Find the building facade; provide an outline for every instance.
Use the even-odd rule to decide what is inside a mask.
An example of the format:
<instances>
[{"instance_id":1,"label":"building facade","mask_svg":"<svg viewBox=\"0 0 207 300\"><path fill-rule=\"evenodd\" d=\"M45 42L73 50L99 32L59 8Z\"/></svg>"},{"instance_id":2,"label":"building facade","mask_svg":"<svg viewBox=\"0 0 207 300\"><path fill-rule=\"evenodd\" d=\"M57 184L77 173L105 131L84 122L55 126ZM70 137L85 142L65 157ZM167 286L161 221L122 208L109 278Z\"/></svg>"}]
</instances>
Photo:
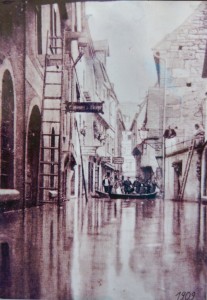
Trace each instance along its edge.
<instances>
[{"instance_id":1,"label":"building facade","mask_svg":"<svg viewBox=\"0 0 207 300\"><path fill-rule=\"evenodd\" d=\"M97 150L103 146L105 152L104 156L112 156L120 150L116 129L116 123L118 108L118 101L112 85L108 77L106 69L106 58L109 53L105 43L93 44L85 14L85 3L73 3L50 1L35 1L29 2L23 1L20 5L13 2L2 3L0 11L1 18L0 25L0 38L1 42L0 61L1 91L1 108L0 127L1 131L0 182L0 200L2 209L9 205L13 207L23 207L39 204L44 201L57 200L59 204L73 196L79 196L83 193L91 192L100 186L103 170L107 168L106 163L102 165ZM104 101L104 114L93 113L77 110L77 103L94 102L99 103ZM109 164L108 169L115 171L116 166ZM101 135L97 135L97 127L99 128ZM100 171L96 170L101 166Z\"/></svg>"},{"instance_id":2,"label":"building facade","mask_svg":"<svg viewBox=\"0 0 207 300\"><path fill-rule=\"evenodd\" d=\"M103 103L103 114L99 113L89 115L85 114L82 119L81 128L82 137L81 138L81 145L83 157L86 185L88 194L93 193L97 190L102 189L102 181L105 175L113 178L120 170L120 166L113 163L113 158L117 155L121 155L121 140L123 124L121 112L119 110L119 103L112 83L111 83L106 70L107 62L107 58L109 55L109 47L107 41L95 41L94 43L88 34L88 42L87 51L83 58L82 67L80 64L80 69L78 74L79 78L84 78L84 74L88 74L85 81L80 83L80 94L85 95L86 99L85 101L94 101Z\"/></svg>"},{"instance_id":3,"label":"building facade","mask_svg":"<svg viewBox=\"0 0 207 300\"><path fill-rule=\"evenodd\" d=\"M186 181L185 187L183 193L183 199L195 201L201 198L206 199L206 175L205 138L202 143L195 141L195 145L192 156L189 163L189 150L195 137L195 124L206 129L206 43L207 39L206 34L206 17L207 6L206 2L202 2L194 13L178 28L173 32L164 38L155 48L153 52L158 79L155 89L157 94L148 102L153 106L153 101L157 102L158 111L157 114L159 117L157 121L153 117L148 117L149 122L154 122L156 129L160 131L159 137L163 144L163 167L165 175L164 186L165 184L165 197L171 199L178 199L183 182ZM176 130L176 136L170 138L166 136L164 139L163 135L166 130L170 128Z\"/></svg>"},{"instance_id":4,"label":"building facade","mask_svg":"<svg viewBox=\"0 0 207 300\"><path fill-rule=\"evenodd\" d=\"M131 126L131 125L133 121L134 115L138 108L137 102L130 102L129 100L129 102L121 104L121 108L123 116L123 120L125 128L124 132L123 133L123 138L122 145L124 162L122 167L123 173L123 175L125 178L129 176L134 178L136 175L136 166L134 158L132 152L134 144L133 145L134 137L134 131L132 135Z\"/></svg>"}]
</instances>

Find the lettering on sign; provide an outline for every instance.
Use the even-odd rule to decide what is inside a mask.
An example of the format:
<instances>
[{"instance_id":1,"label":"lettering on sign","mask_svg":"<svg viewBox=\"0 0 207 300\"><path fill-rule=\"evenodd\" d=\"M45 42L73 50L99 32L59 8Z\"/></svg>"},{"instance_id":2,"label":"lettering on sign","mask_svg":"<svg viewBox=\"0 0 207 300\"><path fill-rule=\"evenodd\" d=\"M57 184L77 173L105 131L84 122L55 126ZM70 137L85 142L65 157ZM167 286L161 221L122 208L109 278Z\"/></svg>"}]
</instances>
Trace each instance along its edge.
<instances>
[{"instance_id":1,"label":"lettering on sign","mask_svg":"<svg viewBox=\"0 0 207 300\"><path fill-rule=\"evenodd\" d=\"M105 102L69 102L67 103L66 104L66 112L77 112L94 113L104 113L103 110L103 103Z\"/></svg>"},{"instance_id":2,"label":"lettering on sign","mask_svg":"<svg viewBox=\"0 0 207 300\"><path fill-rule=\"evenodd\" d=\"M117 164L123 164L124 162L124 157L113 157L112 159L112 163Z\"/></svg>"}]
</instances>

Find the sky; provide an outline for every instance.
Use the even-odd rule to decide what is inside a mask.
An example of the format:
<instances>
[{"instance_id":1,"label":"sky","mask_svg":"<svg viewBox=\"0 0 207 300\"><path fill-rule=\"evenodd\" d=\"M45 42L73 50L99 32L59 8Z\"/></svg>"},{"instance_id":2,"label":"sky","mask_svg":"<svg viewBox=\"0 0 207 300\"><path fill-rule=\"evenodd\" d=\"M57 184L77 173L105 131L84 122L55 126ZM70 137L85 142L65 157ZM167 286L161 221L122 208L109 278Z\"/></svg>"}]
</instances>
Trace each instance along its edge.
<instances>
[{"instance_id":1,"label":"sky","mask_svg":"<svg viewBox=\"0 0 207 300\"><path fill-rule=\"evenodd\" d=\"M201 1L132 1L127 1L103 2L86 2L86 12L88 16L91 33L93 40L108 40L109 46L110 56L107 60L107 68L110 79L114 83L115 91L120 102L134 102L141 103L149 87L154 86L156 82L156 71L152 51L153 47L171 32L184 22L193 12Z\"/></svg>"}]
</instances>

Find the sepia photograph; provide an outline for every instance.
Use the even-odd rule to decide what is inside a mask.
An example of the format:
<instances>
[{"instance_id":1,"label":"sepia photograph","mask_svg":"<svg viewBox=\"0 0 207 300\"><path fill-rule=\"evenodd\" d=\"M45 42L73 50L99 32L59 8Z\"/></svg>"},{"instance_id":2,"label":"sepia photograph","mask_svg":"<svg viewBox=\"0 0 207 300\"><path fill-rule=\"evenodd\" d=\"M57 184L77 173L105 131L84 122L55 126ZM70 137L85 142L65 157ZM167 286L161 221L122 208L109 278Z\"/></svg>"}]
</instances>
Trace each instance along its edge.
<instances>
[{"instance_id":1,"label":"sepia photograph","mask_svg":"<svg viewBox=\"0 0 207 300\"><path fill-rule=\"evenodd\" d=\"M207 1L99 0L0 0L0 299L83 300L207 300L207 87Z\"/></svg>"}]
</instances>

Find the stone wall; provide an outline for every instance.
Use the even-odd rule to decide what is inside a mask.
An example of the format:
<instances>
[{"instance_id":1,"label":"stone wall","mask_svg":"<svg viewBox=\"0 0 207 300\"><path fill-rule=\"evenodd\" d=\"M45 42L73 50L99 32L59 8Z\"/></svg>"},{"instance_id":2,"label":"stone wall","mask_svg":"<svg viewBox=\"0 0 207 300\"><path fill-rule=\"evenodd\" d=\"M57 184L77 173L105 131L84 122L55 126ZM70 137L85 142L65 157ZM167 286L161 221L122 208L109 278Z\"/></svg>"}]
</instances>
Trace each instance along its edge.
<instances>
[{"instance_id":1,"label":"stone wall","mask_svg":"<svg viewBox=\"0 0 207 300\"><path fill-rule=\"evenodd\" d=\"M183 178L184 170L187 161L187 157L188 151L184 152L184 153L171 156L166 159L165 166L165 175L166 173L165 180L165 199L174 199L176 195L175 194L175 173L174 169L173 164L178 162L182 162L182 170L180 178L180 182L181 184ZM197 177L196 169L197 165L198 155L195 151L195 153L192 159L189 172L187 179L186 186L183 199L186 200L196 201L198 197L199 191L199 183Z\"/></svg>"},{"instance_id":2,"label":"stone wall","mask_svg":"<svg viewBox=\"0 0 207 300\"><path fill-rule=\"evenodd\" d=\"M206 128L205 111L205 102L207 87L207 83L205 71L206 67L205 56L206 58L207 28L207 4L204 0L189 18L173 32L165 37L155 48L154 54L159 57L160 67L160 80L159 87L164 90L163 99L163 107L160 105L160 116L164 110L163 117L163 123L165 130L169 125L173 127L177 126L177 141L183 143L192 139L196 123L203 124ZM176 154L172 149L172 153L166 157L165 164L165 196L170 199L176 197L175 185L175 172L173 166L174 163L178 162L182 163L182 174L184 173L186 165L188 151L178 152L181 154ZM200 194L200 178L197 177L197 168L199 159L197 151L194 151L184 195L184 199L191 200L196 200ZM180 178L182 183L182 175Z\"/></svg>"},{"instance_id":3,"label":"stone wall","mask_svg":"<svg viewBox=\"0 0 207 300\"><path fill-rule=\"evenodd\" d=\"M165 39L156 46L156 52L160 52L161 76L161 86L166 85L166 126L170 125L174 125L178 126L178 133L182 134L184 139L191 137L194 129L194 124L203 122L199 107L205 97L205 93L207 90L207 80L202 77L206 50L207 34L207 2L202 2L195 12L177 29L172 33L165 37Z\"/></svg>"},{"instance_id":4,"label":"stone wall","mask_svg":"<svg viewBox=\"0 0 207 300\"><path fill-rule=\"evenodd\" d=\"M4 5L2 4L0 8L0 42L1 46L0 53L0 78L2 78L5 71L8 70L11 75L13 83L14 95L14 105L15 109L14 124L14 155L15 159L14 164L14 188L18 189L22 195L23 187L22 183L23 169L23 161L24 157L23 153L24 141L24 94L25 90L24 89L24 17L23 8L21 4L15 5ZM1 88L2 92L2 82L0 82Z\"/></svg>"}]
</instances>

